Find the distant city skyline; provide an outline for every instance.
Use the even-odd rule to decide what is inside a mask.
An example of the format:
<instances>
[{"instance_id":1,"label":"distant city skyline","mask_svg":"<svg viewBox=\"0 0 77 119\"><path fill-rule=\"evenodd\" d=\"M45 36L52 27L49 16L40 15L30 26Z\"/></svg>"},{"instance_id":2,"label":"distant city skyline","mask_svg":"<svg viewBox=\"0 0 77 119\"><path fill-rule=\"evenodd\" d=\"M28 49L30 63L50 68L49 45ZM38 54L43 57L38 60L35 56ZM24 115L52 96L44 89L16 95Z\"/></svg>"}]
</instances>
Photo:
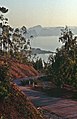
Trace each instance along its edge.
<instances>
[{"instance_id":1,"label":"distant city skyline","mask_svg":"<svg viewBox=\"0 0 77 119\"><path fill-rule=\"evenodd\" d=\"M0 6L4 6L9 9L9 12L5 15L9 18L9 22L11 26L16 27L26 26L27 28L38 25L42 25L44 27L61 26L66 26L64 25L73 26L77 26L77 0L0 0Z\"/></svg>"}]
</instances>

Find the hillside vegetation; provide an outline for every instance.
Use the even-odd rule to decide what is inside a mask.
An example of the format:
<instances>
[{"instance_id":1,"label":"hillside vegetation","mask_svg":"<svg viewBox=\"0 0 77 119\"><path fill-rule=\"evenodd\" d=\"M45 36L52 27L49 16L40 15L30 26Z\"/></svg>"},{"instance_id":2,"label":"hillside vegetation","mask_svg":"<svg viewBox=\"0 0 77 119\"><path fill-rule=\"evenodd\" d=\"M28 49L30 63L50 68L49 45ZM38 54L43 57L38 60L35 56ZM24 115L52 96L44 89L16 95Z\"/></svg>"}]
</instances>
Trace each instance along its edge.
<instances>
[{"instance_id":1,"label":"hillside vegetation","mask_svg":"<svg viewBox=\"0 0 77 119\"><path fill-rule=\"evenodd\" d=\"M35 116L35 119L39 118L41 119L41 117L37 117L37 112L35 108L36 107L33 107L29 100L26 99L26 95L25 97L23 93L22 95L22 92L18 89L16 85L12 84L11 84L10 80L11 81L16 78L21 78L35 76L39 75L39 74L29 63L29 65L21 63L17 60L10 58L12 59L8 58L10 59L4 57L0 58L0 78L1 76L0 81L0 119L27 119L25 118L30 119L34 119Z\"/></svg>"},{"instance_id":2,"label":"hillside vegetation","mask_svg":"<svg viewBox=\"0 0 77 119\"><path fill-rule=\"evenodd\" d=\"M17 60L13 59L6 59L3 57L4 58L0 58L0 64L5 64L6 62L9 66L9 74L12 79L19 78L23 78L28 77L35 76L39 75L38 71L35 70L32 65L28 64L29 65L21 63Z\"/></svg>"}]
</instances>

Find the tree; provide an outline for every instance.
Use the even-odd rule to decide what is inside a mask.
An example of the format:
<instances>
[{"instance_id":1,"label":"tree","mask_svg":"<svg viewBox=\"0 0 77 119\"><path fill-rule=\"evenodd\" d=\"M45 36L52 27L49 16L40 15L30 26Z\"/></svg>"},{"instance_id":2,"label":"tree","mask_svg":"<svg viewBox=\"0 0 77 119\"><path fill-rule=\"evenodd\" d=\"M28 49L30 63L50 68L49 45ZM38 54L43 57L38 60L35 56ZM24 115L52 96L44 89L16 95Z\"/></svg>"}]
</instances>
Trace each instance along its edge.
<instances>
[{"instance_id":1,"label":"tree","mask_svg":"<svg viewBox=\"0 0 77 119\"><path fill-rule=\"evenodd\" d=\"M8 50L12 47L12 43L10 39L11 34L9 33L13 31L13 30L8 24L8 18L4 17L4 16L2 13L0 16L0 32L1 30L0 37L0 50L4 52L4 51L7 52L8 52ZM3 13L9 12L7 11L9 10L3 7L0 7L0 11Z\"/></svg>"},{"instance_id":2,"label":"tree","mask_svg":"<svg viewBox=\"0 0 77 119\"><path fill-rule=\"evenodd\" d=\"M43 67L43 63L41 58L38 59L37 57L36 61L32 61L33 66L36 70L41 71L42 71Z\"/></svg>"},{"instance_id":3,"label":"tree","mask_svg":"<svg viewBox=\"0 0 77 119\"><path fill-rule=\"evenodd\" d=\"M3 13L9 12L7 11L9 10L4 7L0 7L0 11Z\"/></svg>"},{"instance_id":4,"label":"tree","mask_svg":"<svg viewBox=\"0 0 77 119\"><path fill-rule=\"evenodd\" d=\"M2 14L0 16L0 50L1 56L3 52L3 55L7 54L5 55L12 57L10 56L14 56L14 57L19 59L19 56L21 60L22 59L24 55L26 57L30 56L31 52L31 48L30 41L31 40L27 39L26 38L27 29L24 25L21 29L17 28L13 29L9 24L8 26L8 18L4 17L4 15ZM8 9L4 8L5 7L0 7L1 14L2 13L4 13L8 12Z\"/></svg>"},{"instance_id":5,"label":"tree","mask_svg":"<svg viewBox=\"0 0 77 119\"><path fill-rule=\"evenodd\" d=\"M24 25L22 28L22 33L19 28L14 29L9 25L8 24L8 18L6 18L3 14L3 13L7 13L8 11L9 10L4 7L0 7L0 13L1 11L0 20L0 55L1 57L6 55L4 54L7 54L7 57L2 57L4 58L2 59L4 63L2 65L0 61L0 99L3 99L1 100L5 99L6 96L8 96L9 90L9 78L8 73L9 73L8 69L9 70L8 66L9 64L7 60L9 58L7 58L9 54L9 52L12 57L15 56L15 58L17 58L21 60L22 60L24 56L23 53L24 50L27 50L27 48L25 48L25 44L26 46L30 46L31 49L30 43L30 39L29 41L28 39L26 43L26 35L25 35L27 31L26 27ZM5 58L6 58L6 62L4 62Z\"/></svg>"},{"instance_id":6,"label":"tree","mask_svg":"<svg viewBox=\"0 0 77 119\"><path fill-rule=\"evenodd\" d=\"M67 26L66 28L61 30L62 34L61 32L61 37L59 38L59 42L60 40L63 44L61 48L56 50L56 55L54 55L54 60L53 60L51 65L52 69L51 67L52 70L48 72L51 72L53 76L53 80L54 80L56 85L58 86L56 87L63 87L64 84L67 84L77 87L77 37L73 37L73 34L70 29L69 30Z\"/></svg>"},{"instance_id":7,"label":"tree","mask_svg":"<svg viewBox=\"0 0 77 119\"><path fill-rule=\"evenodd\" d=\"M9 81L9 77L8 73L9 67L7 63L2 63L4 64L0 64L0 101L2 101L9 95L10 89Z\"/></svg>"},{"instance_id":8,"label":"tree","mask_svg":"<svg viewBox=\"0 0 77 119\"><path fill-rule=\"evenodd\" d=\"M13 31L12 39L13 43L13 51L14 57L21 61L21 62L25 62L24 63L28 62L28 60L31 55L30 56L31 52L31 47L30 40L25 38L27 37L26 36L27 30L25 26L24 25L21 29L17 28Z\"/></svg>"},{"instance_id":9,"label":"tree","mask_svg":"<svg viewBox=\"0 0 77 119\"><path fill-rule=\"evenodd\" d=\"M24 25L21 29L21 32L26 35L27 31L27 29Z\"/></svg>"}]
</instances>

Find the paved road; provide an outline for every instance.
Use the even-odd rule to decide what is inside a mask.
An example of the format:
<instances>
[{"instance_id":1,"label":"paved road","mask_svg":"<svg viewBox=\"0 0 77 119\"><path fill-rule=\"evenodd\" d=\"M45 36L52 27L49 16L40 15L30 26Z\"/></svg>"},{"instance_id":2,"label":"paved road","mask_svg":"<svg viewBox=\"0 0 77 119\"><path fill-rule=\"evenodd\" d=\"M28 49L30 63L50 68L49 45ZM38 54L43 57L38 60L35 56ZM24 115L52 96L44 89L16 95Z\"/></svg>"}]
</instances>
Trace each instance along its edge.
<instances>
[{"instance_id":1,"label":"paved road","mask_svg":"<svg viewBox=\"0 0 77 119\"><path fill-rule=\"evenodd\" d=\"M28 97L33 103L36 107L40 107L45 106L56 103L56 102L60 100L60 98L55 98L46 96L45 93L33 90L28 87L19 86L20 88Z\"/></svg>"},{"instance_id":2,"label":"paved road","mask_svg":"<svg viewBox=\"0 0 77 119\"><path fill-rule=\"evenodd\" d=\"M77 119L77 102L76 101L68 100L70 99L65 99L50 97L46 96L44 93L37 91L32 90L28 87L19 86L19 87L28 97L37 108L40 107L45 110L49 111L51 113L56 113L54 114L58 115L62 117L62 119Z\"/></svg>"},{"instance_id":3,"label":"paved road","mask_svg":"<svg viewBox=\"0 0 77 119\"><path fill-rule=\"evenodd\" d=\"M61 119L77 119L77 101L73 101L68 99L57 98L51 97L46 96L43 92L36 91L31 89L28 87L19 86L19 87L28 97L34 105L38 108L39 107L44 110L46 110L51 113L53 113L59 116L60 118ZM51 118L52 117L46 119L60 119L56 117L54 118L55 117Z\"/></svg>"},{"instance_id":4,"label":"paved road","mask_svg":"<svg viewBox=\"0 0 77 119\"><path fill-rule=\"evenodd\" d=\"M21 85L21 81L26 80L32 80L36 79L47 76L45 75L37 75L39 76L34 76L22 78L18 79L15 79L12 81L18 85Z\"/></svg>"}]
</instances>

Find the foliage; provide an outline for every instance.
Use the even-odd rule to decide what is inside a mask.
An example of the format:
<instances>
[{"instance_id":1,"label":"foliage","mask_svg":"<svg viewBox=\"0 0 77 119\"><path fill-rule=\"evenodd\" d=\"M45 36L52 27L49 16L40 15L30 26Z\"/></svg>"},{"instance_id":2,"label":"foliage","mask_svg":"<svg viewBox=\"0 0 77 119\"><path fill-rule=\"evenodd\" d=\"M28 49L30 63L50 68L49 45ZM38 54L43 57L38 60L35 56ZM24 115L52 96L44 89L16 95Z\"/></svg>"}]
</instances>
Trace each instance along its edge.
<instances>
[{"instance_id":1,"label":"foliage","mask_svg":"<svg viewBox=\"0 0 77 119\"><path fill-rule=\"evenodd\" d=\"M51 66L54 61L54 54L53 53L48 57L48 61L46 63L44 60L44 71L47 76L48 74L51 75L52 67L53 66Z\"/></svg>"},{"instance_id":2,"label":"foliage","mask_svg":"<svg viewBox=\"0 0 77 119\"><path fill-rule=\"evenodd\" d=\"M29 85L29 80L22 80L21 83L22 86Z\"/></svg>"},{"instance_id":3,"label":"foliage","mask_svg":"<svg viewBox=\"0 0 77 119\"><path fill-rule=\"evenodd\" d=\"M9 12L7 11L9 10L4 7L0 7L1 14L0 15L0 55L3 54L3 55L7 54L7 56L14 57L18 59L19 57L20 61L24 59L23 58L21 54L22 54L28 59L27 57L30 55L31 51L30 39L26 39L26 35L27 31L26 27L24 25L20 30L19 28L15 28L15 29L11 27L8 23L8 18L5 17L3 13Z\"/></svg>"},{"instance_id":4,"label":"foliage","mask_svg":"<svg viewBox=\"0 0 77 119\"><path fill-rule=\"evenodd\" d=\"M37 57L36 61L32 61L33 66L36 70L40 70L39 71L43 69L43 63L41 58L38 59Z\"/></svg>"},{"instance_id":5,"label":"foliage","mask_svg":"<svg viewBox=\"0 0 77 119\"><path fill-rule=\"evenodd\" d=\"M59 49L56 50L56 54L55 54L51 64L50 67L51 65L51 70L48 69L48 70L53 76L53 80L54 80L56 85L58 86L56 87L63 87L64 84L68 84L73 86L76 87L77 87L77 37L73 37L73 34L70 29L69 30L67 26L66 28L61 30L62 31L61 36L59 39L59 42L60 40L63 44L63 46Z\"/></svg>"},{"instance_id":6,"label":"foliage","mask_svg":"<svg viewBox=\"0 0 77 119\"><path fill-rule=\"evenodd\" d=\"M1 65L0 68L0 100L6 99L4 98L7 97L9 93L9 82L8 71L8 67L5 63L5 65Z\"/></svg>"},{"instance_id":7,"label":"foliage","mask_svg":"<svg viewBox=\"0 0 77 119\"><path fill-rule=\"evenodd\" d=\"M31 85L32 83L33 85L34 80L30 79L32 80L23 80L21 81L21 85L26 86L24 85L29 85L29 81Z\"/></svg>"},{"instance_id":8,"label":"foliage","mask_svg":"<svg viewBox=\"0 0 77 119\"><path fill-rule=\"evenodd\" d=\"M9 10L4 7L0 7L0 11L3 13L7 13L8 11Z\"/></svg>"}]
</instances>

